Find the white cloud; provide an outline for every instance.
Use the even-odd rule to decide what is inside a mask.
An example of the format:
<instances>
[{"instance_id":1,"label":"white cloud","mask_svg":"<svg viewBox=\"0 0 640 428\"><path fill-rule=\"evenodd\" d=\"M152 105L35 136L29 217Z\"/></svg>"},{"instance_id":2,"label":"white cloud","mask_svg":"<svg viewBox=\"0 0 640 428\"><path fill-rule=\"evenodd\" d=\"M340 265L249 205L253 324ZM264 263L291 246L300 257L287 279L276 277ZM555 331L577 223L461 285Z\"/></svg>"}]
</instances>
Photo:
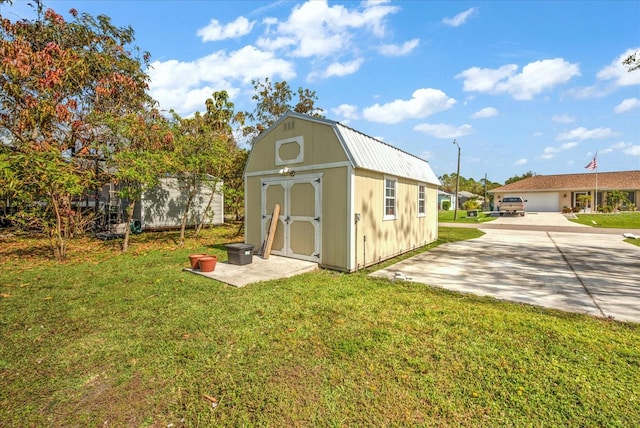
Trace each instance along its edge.
<instances>
[{"instance_id":1,"label":"white cloud","mask_svg":"<svg viewBox=\"0 0 640 428\"><path fill-rule=\"evenodd\" d=\"M575 122L576 118L573 116L566 114L562 114L564 115L555 115L551 118L553 122L562 123L571 123Z\"/></svg>"},{"instance_id":2,"label":"white cloud","mask_svg":"<svg viewBox=\"0 0 640 428\"><path fill-rule=\"evenodd\" d=\"M286 21L278 21L271 18L268 22L273 27L258 41L258 46L269 49L291 47L291 55L304 58L313 57L327 57L343 52L353 45L353 39L359 35L355 30L364 30L379 38L385 36L386 32L385 17L398 11L398 7L389 5L384 2L363 2L361 9L349 9L342 5L335 5L329 6L327 0L314 0L295 6L291 13Z\"/></svg>"},{"instance_id":3,"label":"white cloud","mask_svg":"<svg viewBox=\"0 0 640 428\"><path fill-rule=\"evenodd\" d=\"M529 160L522 158L513 163L515 166L519 166L524 165L528 163L528 161Z\"/></svg>"},{"instance_id":4,"label":"white cloud","mask_svg":"<svg viewBox=\"0 0 640 428\"><path fill-rule=\"evenodd\" d=\"M598 139L609 138L618 135L617 133L613 131L609 128L602 128L602 127L589 130L583 127L580 127L565 133L561 133L557 135L556 140L560 141L565 140L577 140L582 141L590 139Z\"/></svg>"},{"instance_id":5,"label":"white cloud","mask_svg":"<svg viewBox=\"0 0 640 428\"><path fill-rule=\"evenodd\" d=\"M231 94L238 93L239 89L234 89L234 83L246 85L253 79L260 79L266 76L278 76L283 79L290 79L296 76L292 63L275 57L273 53L262 51L252 46L247 46L228 54L223 51L218 51L206 56L190 62L183 62L175 60L153 62L148 71L150 78L150 95L159 102L162 109L169 106L182 115L192 113L189 106L195 105L198 109L204 109L204 101L210 96L213 90L226 90ZM210 89L209 93L197 102L193 100L202 92Z\"/></svg>"},{"instance_id":6,"label":"white cloud","mask_svg":"<svg viewBox=\"0 0 640 428\"><path fill-rule=\"evenodd\" d=\"M461 25L465 23L469 17L477 12L477 8L471 8L467 10L458 14L452 18L444 18L442 22L449 26L456 27Z\"/></svg>"},{"instance_id":7,"label":"white cloud","mask_svg":"<svg viewBox=\"0 0 640 428\"><path fill-rule=\"evenodd\" d=\"M585 99L603 97L607 95L612 91L606 90L601 87L595 86L591 86L576 88L572 88L566 91L566 94L576 99Z\"/></svg>"},{"instance_id":8,"label":"white cloud","mask_svg":"<svg viewBox=\"0 0 640 428\"><path fill-rule=\"evenodd\" d=\"M322 72L313 72L308 75L307 80L312 81L319 77L322 78L326 78L334 76L343 76L352 74L358 71L364 60L360 58L346 63L342 63L336 62L331 64Z\"/></svg>"},{"instance_id":9,"label":"white cloud","mask_svg":"<svg viewBox=\"0 0 640 428\"><path fill-rule=\"evenodd\" d=\"M472 126L467 124L457 127L447 124L439 123L441 124L421 124L414 127L414 130L422 132L439 139L445 139L456 138L471 134L473 130Z\"/></svg>"},{"instance_id":10,"label":"white cloud","mask_svg":"<svg viewBox=\"0 0 640 428\"><path fill-rule=\"evenodd\" d=\"M607 66L597 73L597 78L601 80L612 80L615 86L619 87L635 85L640 85L640 72L628 72L627 67L622 63L627 57L635 52L640 48L632 48L634 49L629 49L617 57Z\"/></svg>"},{"instance_id":11,"label":"white cloud","mask_svg":"<svg viewBox=\"0 0 640 428\"><path fill-rule=\"evenodd\" d=\"M531 100L535 95L567 82L572 78L580 75L578 64L571 64L561 58L556 58L533 62L524 66L521 72L517 74L518 66L514 64L505 65L497 69L492 69L473 67L460 73L455 77L464 79L463 87L464 91L474 91L492 94L510 94L515 100Z\"/></svg>"},{"instance_id":12,"label":"white cloud","mask_svg":"<svg viewBox=\"0 0 640 428\"><path fill-rule=\"evenodd\" d=\"M498 115L498 110L493 107L486 107L472 114L471 117L473 119L484 118L488 118L493 117Z\"/></svg>"},{"instance_id":13,"label":"white cloud","mask_svg":"<svg viewBox=\"0 0 640 428\"><path fill-rule=\"evenodd\" d=\"M640 145L634 145L624 150L624 153L631 156L639 156L640 158Z\"/></svg>"},{"instance_id":14,"label":"white cloud","mask_svg":"<svg viewBox=\"0 0 640 428\"><path fill-rule=\"evenodd\" d=\"M197 35L202 38L203 42L223 40L233 38L238 38L247 34L250 33L255 24L255 21L250 21L241 15L240 17L225 26L221 25L219 21L213 18L207 26L198 30Z\"/></svg>"},{"instance_id":15,"label":"white cloud","mask_svg":"<svg viewBox=\"0 0 640 428\"><path fill-rule=\"evenodd\" d=\"M343 104L334 109L333 107L332 111L336 116L344 118L348 120L355 120L359 119L358 108L356 105Z\"/></svg>"},{"instance_id":16,"label":"white cloud","mask_svg":"<svg viewBox=\"0 0 640 428\"><path fill-rule=\"evenodd\" d=\"M541 157L545 159L550 159L554 157L557 153L568 150L577 146L578 146L578 142L568 142L556 147L551 147L549 146L544 148L543 153Z\"/></svg>"},{"instance_id":17,"label":"white cloud","mask_svg":"<svg viewBox=\"0 0 640 428\"><path fill-rule=\"evenodd\" d=\"M430 159L433 155L433 153L429 151L424 151L418 156L422 159L426 160Z\"/></svg>"},{"instance_id":18,"label":"white cloud","mask_svg":"<svg viewBox=\"0 0 640 428\"><path fill-rule=\"evenodd\" d=\"M627 148L632 145L630 143L620 142L611 145L603 150L599 150L600 155L601 154L607 154L615 151L620 150Z\"/></svg>"},{"instance_id":19,"label":"white cloud","mask_svg":"<svg viewBox=\"0 0 640 428\"><path fill-rule=\"evenodd\" d=\"M400 122L406 119L421 118L427 117L435 113L449 109L456 103L455 99L449 97L442 91L430 88L422 88L413 92L411 100L396 100L386 104L381 105L377 103L370 107L364 109L363 114L364 118L371 121L391 124Z\"/></svg>"},{"instance_id":20,"label":"white cloud","mask_svg":"<svg viewBox=\"0 0 640 428\"><path fill-rule=\"evenodd\" d=\"M388 44L382 45L378 48L379 53L385 56L403 56L408 54L412 52L419 44L419 39L413 39L408 41L401 45Z\"/></svg>"},{"instance_id":21,"label":"white cloud","mask_svg":"<svg viewBox=\"0 0 640 428\"><path fill-rule=\"evenodd\" d=\"M518 68L514 63L510 65L505 65L497 69L484 69L477 67L473 67L462 72L454 77L459 78L464 78L463 86L463 90L471 92L472 91L484 93L494 93L498 82L509 78L514 75Z\"/></svg>"},{"instance_id":22,"label":"white cloud","mask_svg":"<svg viewBox=\"0 0 640 428\"><path fill-rule=\"evenodd\" d=\"M149 70L151 82L150 94L160 102L161 108L173 108L182 114L189 114L188 106L201 104L193 100L199 97L199 88L219 90L250 92L251 80L266 78L289 80L297 76L295 59L309 59L307 79L339 77L356 73L363 65L368 53L376 51L376 55L408 55L419 45L419 38L396 44L387 33L388 18L399 11L400 7L387 1L366 1L341 5L325 0L309 0L299 4L293 3L288 15L283 18L269 16L259 21L253 21L243 16L227 23L212 19L208 25L198 30L197 34L204 41L217 41L244 36L260 28L262 33L258 34L254 45L248 45L235 51L220 50L190 61L155 61ZM271 6L260 8L261 14L270 13Z\"/></svg>"},{"instance_id":23,"label":"white cloud","mask_svg":"<svg viewBox=\"0 0 640 428\"><path fill-rule=\"evenodd\" d=\"M640 99L636 98L630 98L624 100L614 108L614 112L619 114L627 112L639 107L640 107Z\"/></svg>"}]
</instances>

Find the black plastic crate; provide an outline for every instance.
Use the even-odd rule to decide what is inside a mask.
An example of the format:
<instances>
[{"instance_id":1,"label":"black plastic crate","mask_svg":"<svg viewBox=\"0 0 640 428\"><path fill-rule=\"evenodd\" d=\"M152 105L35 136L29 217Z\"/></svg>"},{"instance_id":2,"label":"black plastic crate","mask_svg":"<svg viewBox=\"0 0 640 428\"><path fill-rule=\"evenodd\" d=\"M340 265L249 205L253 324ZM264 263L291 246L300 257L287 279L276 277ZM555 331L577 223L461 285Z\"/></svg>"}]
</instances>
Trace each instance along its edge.
<instances>
[{"instance_id":1,"label":"black plastic crate","mask_svg":"<svg viewBox=\"0 0 640 428\"><path fill-rule=\"evenodd\" d=\"M254 245L239 243L235 243L233 244L226 244L225 246L227 250L228 260L230 264L238 265L242 265L251 264L252 262L253 251Z\"/></svg>"}]
</instances>

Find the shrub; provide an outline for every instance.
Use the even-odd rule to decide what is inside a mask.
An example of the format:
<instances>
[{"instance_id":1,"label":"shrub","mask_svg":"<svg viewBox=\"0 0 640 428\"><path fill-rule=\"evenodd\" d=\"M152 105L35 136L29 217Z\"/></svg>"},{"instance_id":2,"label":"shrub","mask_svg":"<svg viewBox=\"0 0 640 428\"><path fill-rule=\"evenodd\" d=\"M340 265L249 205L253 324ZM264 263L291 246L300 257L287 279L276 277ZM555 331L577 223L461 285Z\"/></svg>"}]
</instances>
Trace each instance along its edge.
<instances>
[{"instance_id":1,"label":"shrub","mask_svg":"<svg viewBox=\"0 0 640 428\"><path fill-rule=\"evenodd\" d=\"M442 209L446 211L448 211L450 209L451 205L451 201L448 201L446 200L442 202Z\"/></svg>"},{"instance_id":2,"label":"shrub","mask_svg":"<svg viewBox=\"0 0 640 428\"><path fill-rule=\"evenodd\" d=\"M480 208L480 203L475 199L469 199L463 203L463 208L466 210L476 210Z\"/></svg>"}]
</instances>

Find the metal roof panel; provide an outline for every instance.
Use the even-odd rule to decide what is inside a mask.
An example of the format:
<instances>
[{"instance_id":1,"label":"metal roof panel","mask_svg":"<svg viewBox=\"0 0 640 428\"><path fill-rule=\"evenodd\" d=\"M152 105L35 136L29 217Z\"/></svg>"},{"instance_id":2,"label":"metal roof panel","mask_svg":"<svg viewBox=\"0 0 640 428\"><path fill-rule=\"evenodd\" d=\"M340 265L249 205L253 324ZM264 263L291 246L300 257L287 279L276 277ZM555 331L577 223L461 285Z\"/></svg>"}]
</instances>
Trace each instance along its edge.
<instances>
[{"instance_id":1,"label":"metal roof panel","mask_svg":"<svg viewBox=\"0 0 640 428\"><path fill-rule=\"evenodd\" d=\"M346 126L336 122L334 126L356 168L361 168L436 185L442 185L427 161Z\"/></svg>"}]
</instances>

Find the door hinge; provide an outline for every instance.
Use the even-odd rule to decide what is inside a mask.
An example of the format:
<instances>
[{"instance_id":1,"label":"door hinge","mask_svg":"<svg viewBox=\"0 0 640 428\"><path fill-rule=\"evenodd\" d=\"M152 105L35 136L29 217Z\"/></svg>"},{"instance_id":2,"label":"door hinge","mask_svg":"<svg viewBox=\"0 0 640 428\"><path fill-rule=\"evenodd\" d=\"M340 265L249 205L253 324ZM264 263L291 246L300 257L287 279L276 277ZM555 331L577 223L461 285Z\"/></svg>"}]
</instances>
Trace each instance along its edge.
<instances>
[{"instance_id":1,"label":"door hinge","mask_svg":"<svg viewBox=\"0 0 640 428\"><path fill-rule=\"evenodd\" d=\"M313 219L316 220L314 221L320 222L320 217L317 217Z\"/></svg>"},{"instance_id":2,"label":"door hinge","mask_svg":"<svg viewBox=\"0 0 640 428\"><path fill-rule=\"evenodd\" d=\"M320 183L321 181L320 177L319 179L318 177L315 181L316 183Z\"/></svg>"},{"instance_id":3,"label":"door hinge","mask_svg":"<svg viewBox=\"0 0 640 428\"><path fill-rule=\"evenodd\" d=\"M319 259L320 258L320 254L318 253L317 253L313 255L314 257Z\"/></svg>"}]
</instances>

